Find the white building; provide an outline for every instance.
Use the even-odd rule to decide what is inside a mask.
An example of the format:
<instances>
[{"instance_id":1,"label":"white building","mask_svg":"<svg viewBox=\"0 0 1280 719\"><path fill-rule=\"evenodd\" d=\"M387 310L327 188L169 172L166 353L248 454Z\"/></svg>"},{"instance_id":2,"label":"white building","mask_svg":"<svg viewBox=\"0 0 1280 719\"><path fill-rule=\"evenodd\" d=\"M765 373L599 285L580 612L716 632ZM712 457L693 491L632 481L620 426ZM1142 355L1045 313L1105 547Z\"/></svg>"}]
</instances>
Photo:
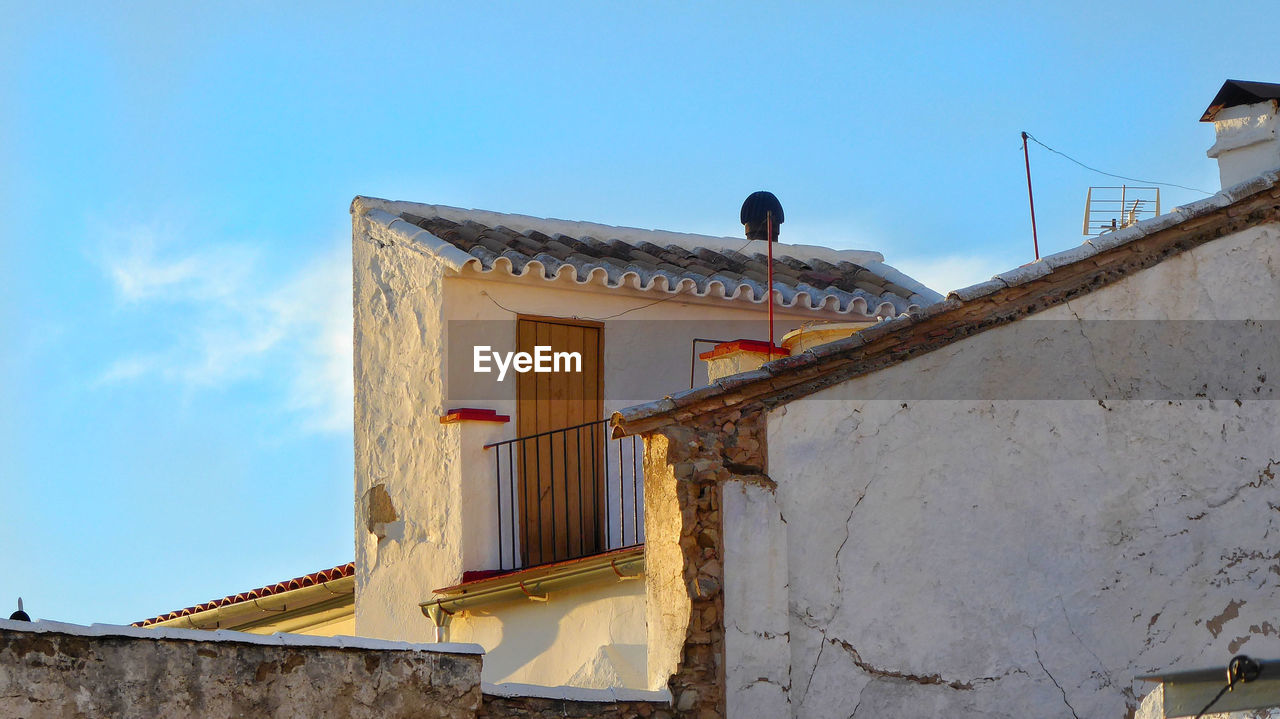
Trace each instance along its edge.
<instances>
[{"instance_id":1,"label":"white building","mask_svg":"<svg viewBox=\"0 0 1280 719\"><path fill-rule=\"evenodd\" d=\"M644 449L637 438L608 439L608 413L706 383L706 369L693 358L723 339L717 352L730 360L768 347L766 242L632 229L359 197L352 203L355 304L356 630L362 636L419 641L475 642L485 646L485 681L592 687L665 688L667 676L649 663L646 586ZM942 297L885 264L878 253L775 243L776 337L814 320L865 324L935 303ZM539 346L580 354L582 365L571 372L497 374L503 357Z\"/></svg>"}]
</instances>

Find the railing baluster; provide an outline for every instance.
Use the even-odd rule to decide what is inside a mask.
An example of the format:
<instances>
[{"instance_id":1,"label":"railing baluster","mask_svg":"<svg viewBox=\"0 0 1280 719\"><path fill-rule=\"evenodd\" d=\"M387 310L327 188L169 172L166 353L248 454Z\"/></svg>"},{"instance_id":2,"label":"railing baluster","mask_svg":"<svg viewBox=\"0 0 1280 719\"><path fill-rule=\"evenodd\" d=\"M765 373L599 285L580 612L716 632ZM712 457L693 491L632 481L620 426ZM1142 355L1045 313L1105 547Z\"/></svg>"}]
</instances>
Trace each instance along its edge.
<instances>
[{"instance_id":1,"label":"railing baluster","mask_svg":"<svg viewBox=\"0 0 1280 719\"><path fill-rule=\"evenodd\" d=\"M578 552L579 556L583 556L586 547L585 542L585 520L586 510L583 499L582 472L582 456L581 427L577 427L575 431L576 436L575 449L575 463L577 471L577 476L579 507L578 515L579 531L579 545Z\"/></svg>"},{"instance_id":2,"label":"railing baluster","mask_svg":"<svg viewBox=\"0 0 1280 719\"><path fill-rule=\"evenodd\" d=\"M553 550L553 561L558 561L567 557L570 552L569 507L569 494L568 487L569 475L568 462L567 431L561 433L562 449L563 492L565 516L564 529L564 555L559 554L558 531L554 532L557 538L556 544ZM551 478L554 479L554 470ZM554 480L552 490L554 492Z\"/></svg>"},{"instance_id":3,"label":"railing baluster","mask_svg":"<svg viewBox=\"0 0 1280 719\"><path fill-rule=\"evenodd\" d=\"M508 460L508 482L510 501L509 505L512 524L509 533L511 540L511 569L518 566L517 553L520 549L516 545L516 530L519 525L528 524L520 522L517 500L517 493L514 454L514 445L508 444L507 448Z\"/></svg>"},{"instance_id":4,"label":"railing baluster","mask_svg":"<svg viewBox=\"0 0 1280 719\"><path fill-rule=\"evenodd\" d=\"M632 494L633 528L633 544L638 543L639 529L639 509L637 499L637 482L636 437L632 435L631 440L632 468Z\"/></svg>"},{"instance_id":5,"label":"railing baluster","mask_svg":"<svg viewBox=\"0 0 1280 719\"><path fill-rule=\"evenodd\" d=\"M501 487L501 471L500 452L496 450L494 454L495 484L495 498L497 513L498 542L499 564L500 568L504 568L504 559L502 538L503 534L502 507L502 503L503 495Z\"/></svg>"},{"instance_id":6,"label":"railing baluster","mask_svg":"<svg viewBox=\"0 0 1280 719\"><path fill-rule=\"evenodd\" d=\"M625 494L623 480L624 471L623 456L622 439L619 437L617 449L619 482L618 481L619 497L619 536L620 546L625 546Z\"/></svg>"},{"instance_id":7,"label":"railing baluster","mask_svg":"<svg viewBox=\"0 0 1280 719\"><path fill-rule=\"evenodd\" d=\"M544 525L542 515L541 480L541 438L534 440L536 463L533 476L535 497L538 511L538 522L537 529L538 549L537 560L531 552L528 564L532 565L543 563L543 542L542 531ZM552 506L554 522L554 497L552 497ZM529 482L526 478L526 487Z\"/></svg>"},{"instance_id":8,"label":"railing baluster","mask_svg":"<svg viewBox=\"0 0 1280 719\"><path fill-rule=\"evenodd\" d=\"M603 443L604 452L603 463L603 474L599 485L603 487L605 503L605 543L607 547L612 548L611 529L611 525L612 515L610 510L608 474L609 462L609 442L607 437Z\"/></svg>"},{"instance_id":9,"label":"railing baluster","mask_svg":"<svg viewBox=\"0 0 1280 719\"><path fill-rule=\"evenodd\" d=\"M599 481L597 465L597 423L589 426L590 431L589 448L591 460L590 482L591 490L590 494L592 515L593 545L603 549L608 549L607 536L602 537L600 529L601 518L600 513Z\"/></svg>"}]
</instances>

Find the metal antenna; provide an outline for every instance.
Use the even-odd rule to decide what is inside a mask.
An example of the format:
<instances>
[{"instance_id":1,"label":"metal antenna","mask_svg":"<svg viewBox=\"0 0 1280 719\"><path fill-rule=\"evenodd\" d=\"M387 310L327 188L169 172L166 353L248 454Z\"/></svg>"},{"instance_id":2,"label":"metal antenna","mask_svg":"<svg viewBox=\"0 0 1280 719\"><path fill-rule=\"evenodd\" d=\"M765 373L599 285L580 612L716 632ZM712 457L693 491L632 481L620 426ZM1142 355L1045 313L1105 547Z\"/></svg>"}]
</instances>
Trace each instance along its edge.
<instances>
[{"instance_id":1,"label":"metal antenna","mask_svg":"<svg viewBox=\"0 0 1280 719\"><path fill-rule=\"evenodd\" d=\"M1094 186L1087 189L1083 228L1083 234L1095 236L1130 226L1142 220L1161 215L1160 187L1151 186L1136 186L1122 185L1117 187Z\"/></svg>"},{"instance_id":2,"label":"metal antenna","mask_svg":"<svg viewBox=\"0 0 1280 719\"><path fill-rule=\"evenodd\" d=\"M1033 249L1036 261L1040 259L1038 247L1038 239L1034 208L1034 200L1032 190L1031 172L1029 162L1029 155L1027 143L1028 135L1025 131L1021 131L1021 135L1024 153L1024 160L1026 168L1026 173L1033 239Z\"/></svg>"}]
</instances>

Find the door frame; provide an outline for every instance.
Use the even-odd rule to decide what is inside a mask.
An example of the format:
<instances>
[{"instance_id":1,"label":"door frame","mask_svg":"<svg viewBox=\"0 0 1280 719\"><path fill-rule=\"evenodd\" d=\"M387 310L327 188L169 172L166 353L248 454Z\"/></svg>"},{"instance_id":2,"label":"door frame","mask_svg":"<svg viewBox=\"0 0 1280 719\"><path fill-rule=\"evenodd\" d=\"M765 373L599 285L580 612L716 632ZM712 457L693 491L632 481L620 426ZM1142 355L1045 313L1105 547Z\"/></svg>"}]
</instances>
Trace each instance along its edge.
<instances>
[{"instance_id":1,"label":"door frame","mask_svg":"<svg viewBox=\"0 0 1280 719\"><path fill-rule=\"evenodd\" d=\"M539 475L537 487L531 487L526 473L532 460L524 453L532 450L538 458L533 460L535 473L541 475L543 460L540 453L544 451L555 457L555 449L550 446L552 437L540 438L520 443L518 490L521 505L518 512L521 539L521 561L524 566L532 566L590 554L608 547L609 519L604 511L607 501L607 468L603 467L604 430L593 427L590 432L578 431L573 438L574 451L569 454L577 456L572 473L568 467L568 457L561 457L562 471L552 461L548 468L545 490ZM588 536L583 507L579 506L578 540L577 545L581 551L575 554L568 505L564 507L566 526L562 552L554 514L549 525L542 516L544 490L551 494L551 512L556 509L555 492L563 492L567 502L569 498L570 473L579 475L589 462L594 486L587 494L596 507ZM595 415L589 422L598 422L604 418L604 322L519 313L516 317L516 351L524 351L520 344L520 321L545 324L596 329L596 403L589 415ZM558 430L565 427L539 427L536 415L530 420L524 408L537 412L529 401L522 400L520 388L524 382L536 381L536 376L517 375L516 410L517 436L523 437ZM591 438L594 447L583 447L584 435ZM544 533L551 529L549 551ZM583 371L590 365L584 356ZM536 523L537 540L532 542ZM560 440L568 441L567 435ZM572 422L565 426L579 424Z\"/></svg>"}]
</instances>

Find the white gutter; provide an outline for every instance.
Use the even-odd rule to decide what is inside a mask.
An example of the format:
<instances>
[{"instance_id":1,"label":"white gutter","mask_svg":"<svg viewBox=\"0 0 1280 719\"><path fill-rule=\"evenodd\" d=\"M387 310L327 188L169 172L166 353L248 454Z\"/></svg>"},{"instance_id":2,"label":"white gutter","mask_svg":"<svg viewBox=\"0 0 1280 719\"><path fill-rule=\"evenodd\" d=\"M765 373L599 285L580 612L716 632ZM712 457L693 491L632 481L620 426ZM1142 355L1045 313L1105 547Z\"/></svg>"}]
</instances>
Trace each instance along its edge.
<instances>
[{"instance_id":1,"label":"white gutter","mask_svg":"<svg viewBox=\"0 0 1280 719\"><path fill-rule=\"evenodd\" d=\"M158 627L171 627L197 629L229 629L268 619L271 614L300 611L312 606L340 597L354 596L355 576L350 576L253 599L246 600L148 625L147 628Z\"/></svg>"}]
</instances>

